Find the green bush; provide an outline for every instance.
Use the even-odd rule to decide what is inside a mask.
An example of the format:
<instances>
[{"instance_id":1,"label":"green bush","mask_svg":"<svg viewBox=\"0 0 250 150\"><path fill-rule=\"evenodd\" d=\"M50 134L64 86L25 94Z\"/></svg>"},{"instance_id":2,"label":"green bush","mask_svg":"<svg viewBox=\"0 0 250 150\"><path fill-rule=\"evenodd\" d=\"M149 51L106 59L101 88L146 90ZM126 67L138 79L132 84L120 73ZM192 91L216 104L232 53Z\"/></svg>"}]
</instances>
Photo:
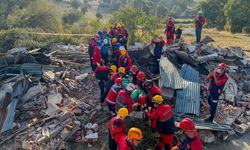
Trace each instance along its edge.
<instances>
[{"instance_id":1,"label":"green bush","mask_svg":"<svg viewBox=\"0 0 250 150\"><path fill-rule=\"evenodd\" d=\"M248 34L250 34L250 26L245 26L244 28L243 26L242 32Z\"/></svg>"},{"instance_id":2,"label":"green bush","mask_svg":"<svg viewBox=\"0 0 250 150\"><path fill-rule=\"evenodd\" d=\"M63 17L63 22L66 24L72 24L78 22L82 16L82 13L78 11L71 11L73 12L66 13Z\"/></svg>"}]
</instances>

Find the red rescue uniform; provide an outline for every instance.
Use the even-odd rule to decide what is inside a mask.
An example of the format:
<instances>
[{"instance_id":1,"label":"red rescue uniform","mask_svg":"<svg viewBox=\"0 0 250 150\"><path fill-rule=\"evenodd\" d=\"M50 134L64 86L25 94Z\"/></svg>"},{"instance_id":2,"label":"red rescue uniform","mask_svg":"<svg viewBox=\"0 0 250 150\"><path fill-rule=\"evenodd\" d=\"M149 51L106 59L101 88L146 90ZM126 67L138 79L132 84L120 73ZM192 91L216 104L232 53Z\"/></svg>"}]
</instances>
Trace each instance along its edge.
<instances>
[{"instance_id":1,"label":"red rescue uniform","mask_svg":"<svg viewBox=\"0 0 250 150\"><path fill-rule=\"evenodd\" d=\"M101 52L99 47L95 46L93 52L93 64L97 65L96 64L98 63L101 64Z\"/></svg>"},{"instance_id":2,"label":"red rescue uniform","mask_svg":"<svg viewBox=\"0 0 250 150\"><path fill-rule=\"evenodd\" d=\"M133 150L134 148L128 141L127 136L125 135L123 136L122 136L118 142L118 150Z\"/></svg>"},{"instance_id":3,"label":"red rescue uniform","mask_svg":"<svg viewBox=\"0 0 250 150\"><path fill-rule=\"evenodd\" d=\"M182 150L182 149L187 150L202 150L202 143L197 133L198 132L195 132L196 136L193 138L192 139L187 137L186 139L177 145L178 148Z\"/></svg>"},{"instance_id":4,"label":"red rescue uniform","mask_svg":"<svg viewBox=\"0 0 250 150\"><path fill-rule=\"evenodd\" d=\"M124 57L120 55L118 61L118 67L124 67L126 70L127 71L131 68L132 64L132 62L131 58L128 54L128 52Z\"/></svg>"},{"instance_id":5,"label":"red rescue uniform","mask_svg":"<svg viewBox=\"0 0 250 150\"><path fill-rule=\"evenodd\" d=\"M125 135L126 137L126 131L123 121L123 119L115 117L114 117L110 120L109 125L109 130L112 137L115 141L117 144L118 142L119 141L121 137Z\"/></svg>"},{"instance_id":6,"label":"red rescue uniform","mask_svg":"<svg viewBox=\"0 0 250 150\"><path fill-rule=\"evenodd\" d=\"M120 90L118 93L116 100L116 107L117 105L116 109L118 109L122 107L123 107L127 108L129 112L132 112L133 108L133 104L135 103L133 99L131 98L130 94L123 90Z\"/></svg>"},{"instance_id":7,"label":"red rescue uniform","mask_svg":"<svg viewBox=\"0 0 250 150\"><path fill-rule=\"evenodd\" d=\"M162 149L164 148L167 149L171 149L173 145L173 140L175 129L174 119L173 116L173 112L170 106L169 105L159 104L152 112L148 112L146 113L149 119L153 119L157 121L157 128L160 134L160 142L158 146Z\"/></svg>"},{"instance_id":8,"label":"red rescue uniform","mask_svg":"<svg viewBox=\"0 0 250 150\"><path fill-rule=\"evenodd\" d=\"M113 85L108 93L106 98L106 102L110 105L115 105L117 96L118 93L121 88L116 85Z\"/></svg>"}]
</instances>

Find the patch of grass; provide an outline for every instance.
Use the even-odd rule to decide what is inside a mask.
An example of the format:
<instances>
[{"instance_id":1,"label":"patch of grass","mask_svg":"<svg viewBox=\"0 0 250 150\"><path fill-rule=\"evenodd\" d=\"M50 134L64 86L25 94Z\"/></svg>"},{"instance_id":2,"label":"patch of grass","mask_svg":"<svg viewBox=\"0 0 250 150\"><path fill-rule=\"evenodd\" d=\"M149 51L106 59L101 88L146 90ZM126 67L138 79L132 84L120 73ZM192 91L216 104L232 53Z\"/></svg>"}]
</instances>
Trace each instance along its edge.
<instances>
[{"instance_id":1,"label":"patch of grass","mask_svg":"<svg viewBox=\"0 0 250 150\"><path fill-rule=\"evenodd\" d=\"M246 34L233 34L229 32L223 31L218 31L214 29L204 29L202 32L202 37L204 37L207 35L211 37L216 41L212 43L209 44L211 45L223 47L234 46L238 46L247 51L250 51L250 36ZM195 41L195 35L185 34L183 35L185 43L191 43Z\"/></svg>"}]
</instances>

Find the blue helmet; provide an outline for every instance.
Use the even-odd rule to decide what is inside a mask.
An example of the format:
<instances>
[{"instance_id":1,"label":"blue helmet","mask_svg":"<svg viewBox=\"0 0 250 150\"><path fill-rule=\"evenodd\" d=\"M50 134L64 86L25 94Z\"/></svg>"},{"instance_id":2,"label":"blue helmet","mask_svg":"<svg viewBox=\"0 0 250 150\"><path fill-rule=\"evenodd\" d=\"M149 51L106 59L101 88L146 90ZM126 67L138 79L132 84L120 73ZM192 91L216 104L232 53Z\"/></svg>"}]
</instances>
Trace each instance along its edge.
<instances>
[{"instance_id":1,"label":"blue helmet","mask_svg":"<svg viewBox=\"0 0 250 150\"><path fill-rule=\"evenodd\" d=\"M121 44L120 43L116 43L116 47L119 48L121 47Z\"/></svg>"},{"instance_id":2,"label":"blue helmet","mask_svg":"<svg viewBox=\"0 0 250 150\"><path fill-rule=\"evenodd\" d=\"M102 42L100 41L98 41L96 42L97 46L101 47L102 46Z\"/></svg>"},{"instance_id":3,"label":"blue helmet","mask_svg":"<svg viewBox=\"0 0 250 150\"><path fill-rule=\"evenodd\" d=\"M100 31L98 31L98 35L102 36L104 34Z\"/></svg>"}]
</instances>

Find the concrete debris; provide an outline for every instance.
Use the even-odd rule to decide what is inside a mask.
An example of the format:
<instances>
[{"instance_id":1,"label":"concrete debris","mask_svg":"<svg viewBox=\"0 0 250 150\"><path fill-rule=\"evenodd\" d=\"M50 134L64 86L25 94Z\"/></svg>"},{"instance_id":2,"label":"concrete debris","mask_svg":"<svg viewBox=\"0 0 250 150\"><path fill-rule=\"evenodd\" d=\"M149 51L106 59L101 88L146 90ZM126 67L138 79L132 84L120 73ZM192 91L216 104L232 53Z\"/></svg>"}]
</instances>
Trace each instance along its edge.
<instances>
[{"instance_id":1,"label":"concrete debris","mask_svg":"<svg viewBox=\"0 0 250 150\"><path fill-rule=\"evenodd\" d=\"M215 140L215 136L211 131L207 130L200 130L199 129L198 134L200 138L203 143L213 143Z\"/></svg>"},{"instance_id":2,"label":"concrete debris","mask_svg":"<svg viewBox=\"0 0 250 150\"><path fill-rule=\"evenodd\" d=\"M106 122L108 115L103 113L97 116L100 112L97 104L99 103L99 93L98 82L89 74L85 72L85 68L89 66L89 60L88 55L84 46L77 47L69 46L65 49L49 50L45 52L39 52L39 50L24 52L24 49L15 49L11 50L12 57L3 58L13 60L3 65L0 57L0 67L10 67L20 65L15 69L20 73L13 77L13 74L4 76L0 78L0 129L1 133L0 140L0 145L9 145L15 149L21 148L26 149L57 149L65 142L70 139L81 142L85 141L89 144L98 140L99 123L100 124L105 122L100 122L104 117ZM42 65L45 61L42 54L51 59L50 66ZM22 52L22 59L28 55L31 60L28 64L22 61L20 53ZM18 140L14 143L10 141L13 137ZM84 125L91 123L87 130ZM42 79L37 77L38 74L42 75ZM30 75L27 78L27 73ZM19 146L14 146L18 143ZM59 59L63 61L56 61Z\"/></svg>"}]
</instances>

